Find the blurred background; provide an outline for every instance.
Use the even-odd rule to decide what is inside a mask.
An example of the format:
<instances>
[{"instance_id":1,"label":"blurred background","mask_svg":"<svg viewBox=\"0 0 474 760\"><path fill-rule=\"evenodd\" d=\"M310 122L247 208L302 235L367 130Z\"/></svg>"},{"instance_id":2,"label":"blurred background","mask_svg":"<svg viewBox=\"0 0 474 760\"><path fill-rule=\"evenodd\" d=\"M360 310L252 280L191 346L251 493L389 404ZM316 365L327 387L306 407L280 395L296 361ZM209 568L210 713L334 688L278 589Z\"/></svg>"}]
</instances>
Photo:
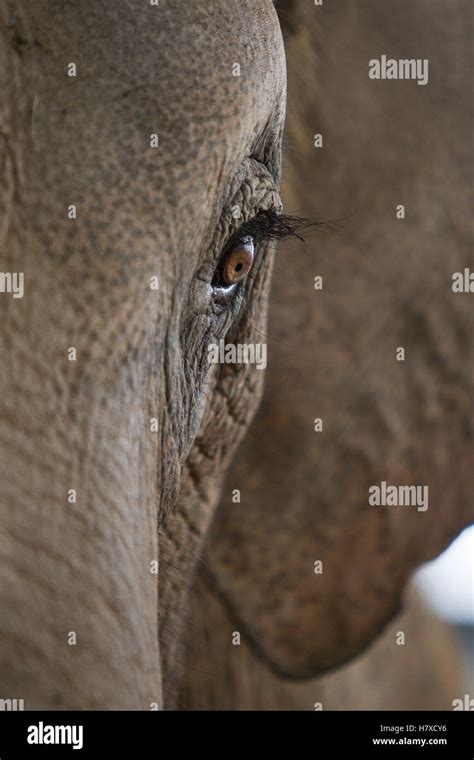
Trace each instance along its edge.
<instances>
[{"instance_id":1,"label":"blurred background","mask_svg":"<svg viewBox=\"0 0 474 760\"><path fill-rule=\"evenodd\" d=\"M474 525L465 530L451 545L448 549L435 560L424 565L415 575L415 585L433 612L440 618L453 626L460 641L465 660L466 692L474 698Z\"/></svg>"}]
</instances>

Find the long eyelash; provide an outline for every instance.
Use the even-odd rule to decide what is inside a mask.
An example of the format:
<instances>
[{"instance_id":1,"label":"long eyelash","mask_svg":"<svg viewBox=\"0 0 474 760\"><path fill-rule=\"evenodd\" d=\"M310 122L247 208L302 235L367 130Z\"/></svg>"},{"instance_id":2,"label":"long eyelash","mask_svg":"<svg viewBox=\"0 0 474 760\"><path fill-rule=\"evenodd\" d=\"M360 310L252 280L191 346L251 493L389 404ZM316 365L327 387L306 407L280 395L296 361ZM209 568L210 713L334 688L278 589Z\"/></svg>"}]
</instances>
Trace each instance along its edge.
<instances>
[{"instance_id":1,"label":"long eyelash","mask_svg":"<svg viewBox=\"0 0 474 760\"><path fill-rule=\"evenodd\" d=\"M322 226L326 223L320 220L309 220L298 216L279 214L272 210L263 210L251 219L240 226L237 233L239 240L248 235L253 238L256 246L264 242L271 240L279 240L292 237L305 241L302 233L306 230Z\"/></svg>"}]
</instances>

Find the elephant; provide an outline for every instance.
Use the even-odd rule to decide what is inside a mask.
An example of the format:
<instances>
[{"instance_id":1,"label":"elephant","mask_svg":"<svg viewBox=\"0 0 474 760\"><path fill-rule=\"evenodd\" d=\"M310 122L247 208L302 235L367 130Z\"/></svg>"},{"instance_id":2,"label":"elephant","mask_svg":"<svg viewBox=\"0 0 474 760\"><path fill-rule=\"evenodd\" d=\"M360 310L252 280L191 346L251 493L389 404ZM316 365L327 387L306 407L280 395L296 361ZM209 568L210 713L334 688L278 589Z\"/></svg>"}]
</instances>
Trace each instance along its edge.
<instances>
[{"instance_id":1,"label":"elephant","mask_svg":"<svg viewBox=\"0 0 474 760\"><path fill-rule=\"evenodd\" d=\"M402 48L400 32L420 33L426 2L418 0L388 25L375 1L321 8L287 0L193 0L59 3L0 0L1 181L0 212L3 280L1 296L0 455L0 699L21 698L30 709L165 709L194 706L186 682L193 645L193 621L200 598L234 616L263 667L290 679L310 678L345 663L370 644L397 611L413 568L441 551L472 518L468 494L469 398L467 299L442 290L449 273L465 264L469 219L464 194L467 115L455 99L443 69L436 87L411 90L369 89L352 65L366 58L365 36ZM429 482L431 499L427 513L377 510L367 505L367 486L385 477L397 483ZM234 345L268 344L270 364L211 362L208 348L221 342ZM464 24L440 24L445 10L437 3L430 24L429 50L463 50ZM376 343L374 375L353 363ZM409 111L422 118L427 135L405 133ZM401 271L399 253L415 247L419 258ZM321 270L326 286L317 302L311 281ZM457 148L432 159L449 132ZM400 368L392 358L397 345L407 346L407 361ZM326 142L320 157L314 152L313 133L324 131ZM312 430L315 416L323 417L330 440ZM283 165L285 207L280 196L284 134L290 135ZM408 204L404 222L390 215L397 202ZM357 210L358 218L324 225L316 219L343 217ZM270 280L278 240L283 238L274 283ZM229 500L229 487L242 491L242 503ZM312 565L325 563L319 586ZM435 195L440 174L446 183L444 194ZM351 142L346 129L352 122L359 135ZM22 294L10 286L21 274ZM353 281L372 292L352 292Z\"/></svg>"}]
</instances>

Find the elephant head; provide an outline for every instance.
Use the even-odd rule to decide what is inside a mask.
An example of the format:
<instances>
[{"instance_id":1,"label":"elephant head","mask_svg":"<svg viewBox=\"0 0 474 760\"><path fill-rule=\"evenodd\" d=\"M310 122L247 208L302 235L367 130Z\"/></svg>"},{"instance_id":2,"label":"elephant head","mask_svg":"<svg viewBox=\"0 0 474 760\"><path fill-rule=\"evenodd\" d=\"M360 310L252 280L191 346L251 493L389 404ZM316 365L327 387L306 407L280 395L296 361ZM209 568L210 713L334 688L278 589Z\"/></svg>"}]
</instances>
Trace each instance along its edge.
<instances>
[{"instance_id":1,"label":"elephant head","mask_svg":"<svg viewBox=\"0 0 474 760\"><path fill-rule=\"evenodd\" d=\"M1 1L1 239L3 282L21 274L25 293L2 292L1 432L0 589L0 678L2 697L23 696L28 707L162 707L172 690L187 589L223 473L259 402L262 374L255 365L211 364L207 346L221 339L242 344L261 334L265 324L271 253L267 240L279 225L280 148L285 110L285 60L278 18L270 0L146 3L141 2L60 4L44 0L33 3Z\"/></svg>"},{"instance_id":2,"label":"elephant head","mask_svg":"<svg viewBox=\"0 0 474 760\"><path fill-rule=\"evenodd\" d=\"M448 218L429 205L401 229L388 214L404 191L421 210L437 177L425 175L435 149L454 188L462 186L462 163L441 150L448 125L422 143L408 130L402 154L415 156L410 167L400 159L398 130L389 133L406 104L388 92L375 104L365 69L368 49L378 48L386 19L378 2L331 6L320 25L313 4L279 3L293 63L293 153L289 152L287 194L294 208L329 217L359 209L359 221L342 236L325 239L322 273L329 287L321 313L313 307L314 258L279 259L271 333L283 346L269 365L267 397L230 473L212 530L208 532L228 467L257 410L264 375L254 363L212 363L208 348L221 342L244 345L264 339L273 239L291 233L279 198L280 155L286 99L285 60L278 18L271 0L172 0L157 4L138 2L29 3L0 1L1 180L0 233L2 256L0 406L0 681L3 698L23 697L27 707L106 708L170 707L175 703L182 664L188 602L197 565L201 566L265 660L283 674L301 678L338 665L366 646L400 605L404 584L415 566L442 549L468 520L466 440L472 435L466 416L472 383L458 357L467 347L465 302L445 295L438 315L439 285L453 268L442 254L454 242L460 265L467 220L462 216L454 234ZM427 513L376 511L366 503L369 485L388 478L398 483L428 482L433 499ZM377 290L381 270L396 278L400 239L409 250L428 232L437 238L432 257L429 234L401 289ZM439 87L426 96L418 114L435 130L441 99L453 93L440 77ZM338 301L337 284L343 282L342 295L367 276L366 260L371 262L372 296ZM314 164L313 134L320 129L333 139L320 164ZM416 300L427 264L438 272L425 299ZM450 444L456 447L459 469L449 491L443 487L451 469ZM398 44L413 29L424 29L420 16L418 25L398 19ZM405 344L412 363L396 366L392 348ZM361 359L370 355L373 340L378 373L370 374ZM325 418L326 439L313 431L313 417ZM242 504L229 499L230 487L242 490ZM295 97L302 92L315 98L312 107ZM359 130L359 142L350 140L353 122ZM388 161L390 183L379 173ZM353 371L354 344L361 362ZM209 533L208 552L201 563L204 542ZM440 23L447 40L452 28ZM373 35L368 46L361 29Z\"/></svg>"}]
</instances>

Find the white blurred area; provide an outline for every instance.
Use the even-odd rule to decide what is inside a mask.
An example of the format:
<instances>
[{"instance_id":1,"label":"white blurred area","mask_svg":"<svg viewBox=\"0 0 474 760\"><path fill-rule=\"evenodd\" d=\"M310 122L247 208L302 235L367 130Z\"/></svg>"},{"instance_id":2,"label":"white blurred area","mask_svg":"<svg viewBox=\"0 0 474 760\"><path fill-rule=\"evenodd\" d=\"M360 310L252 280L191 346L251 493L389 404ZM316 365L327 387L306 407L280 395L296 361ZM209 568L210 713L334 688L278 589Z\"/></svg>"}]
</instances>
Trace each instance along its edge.
<instances>
[{"instance_id":1,"label":"white blurred area","mask_svg":"<svg viewBox=\"0 0 474 760\"><path fill-rule=\"evenodd\" d=\"M464 531L437 559L424 565L415 575L415 583L418 589L439 617L457 626L474 626L474 525Z\"/></svg>"}]
</instances>

